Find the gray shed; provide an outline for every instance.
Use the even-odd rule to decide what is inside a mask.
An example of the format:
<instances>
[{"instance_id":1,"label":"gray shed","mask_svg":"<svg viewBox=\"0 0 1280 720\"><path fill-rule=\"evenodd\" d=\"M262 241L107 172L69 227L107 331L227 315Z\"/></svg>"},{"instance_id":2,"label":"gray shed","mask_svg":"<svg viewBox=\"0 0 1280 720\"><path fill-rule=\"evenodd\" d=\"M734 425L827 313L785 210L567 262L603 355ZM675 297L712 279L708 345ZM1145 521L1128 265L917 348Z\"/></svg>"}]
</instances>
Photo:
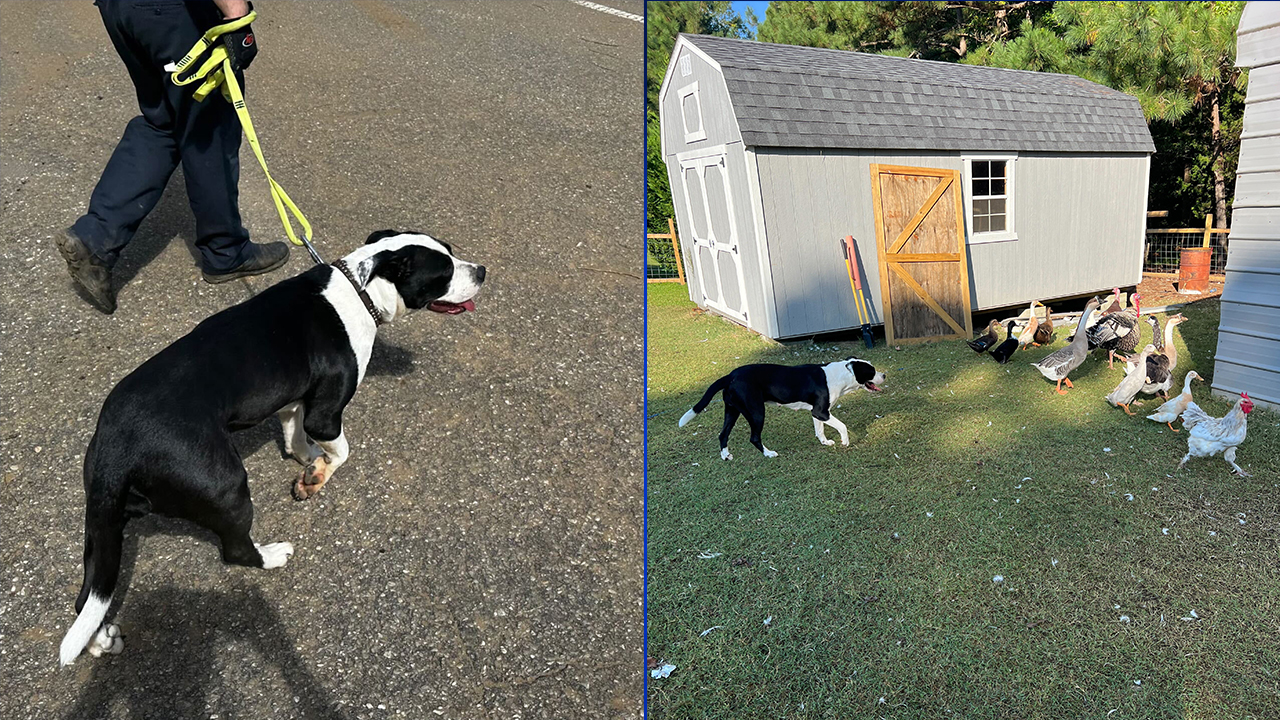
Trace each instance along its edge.
<instances>
[{"instance_id":1,"label":"gray shed","mask_svg":"<svg viewBox=\"0 0 1280 720\"><path fill-rule=\"evenodd\" d=\"M1250 1L1245 7L1238 30L1237 66L1250 69L1235 193L1213 383L1214 394L1234 396L1247 391L1257 404L1280 410L1280 4Z\"/></svg>"},{"instance_id":2,"label":"gray shed","mask_svg":"<svg viewBox=\"0 0 1280 720\"><path fill-rule=\"evenodd\" d=\"M679 36L660 91L661 148L668 168L691 300L771 338L797 337L859 327L839 240L850 235L856 240L873 325L885 322L882 287L892 262L917 262L910 268L944 267L929 260L945 255L957 259L945 279L963 299L964 330L970 326L968 312L1103 291L1140 282L1150 155L1155 150L1137 99L1073 76L982 67L693 35ZM908 220L918 204L879 198L872 167L927 168L954 178L955 201L932 199L960 227L952 229L953 247L911 248L909 259L886 257L898 229L914 240ZM904 176L903 187L923 198L941 180ZM891 319L897 316L902 289L893 287Z\"/></svg>"}]
</instances>

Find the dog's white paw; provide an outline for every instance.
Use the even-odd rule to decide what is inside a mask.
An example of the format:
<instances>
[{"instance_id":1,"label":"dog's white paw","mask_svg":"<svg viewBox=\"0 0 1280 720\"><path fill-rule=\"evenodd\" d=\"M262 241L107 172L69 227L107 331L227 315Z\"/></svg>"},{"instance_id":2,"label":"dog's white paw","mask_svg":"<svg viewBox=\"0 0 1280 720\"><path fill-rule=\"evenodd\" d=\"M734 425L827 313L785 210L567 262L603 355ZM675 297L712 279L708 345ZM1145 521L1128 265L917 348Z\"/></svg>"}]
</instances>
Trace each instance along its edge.
<instances>
[{"instance_id":1,"label":"dog's white paw","mask_svg":"<svg viewBox=\"0 0 1280 720\"><path fill-rule=\"evenodd\" d=\"M104 654L121 654L124 644L118 625L108 623L99 628L87 647L88 652L94 657L100 657Z\"/></svg>"},{"instance_id":2,"label":"dog's white paw","mask_svg":"<svg viewBox=\"0 0 1280 720\"><path fill-rule=\"evenodd\" d=\"M842 438L841 443L842 446L847 447L849 446L849 442L847 438Z\"/></svg>"},{"instance_id":3,"label":"dog's white paw","mask_svg":"<svg viewBox=\"0 0 1280 720\"><path fill-rule=\"evenodd\" d=\"M764 457L769 458L773 458L778 456L778 453L770 450L766 447L763 451Z\"/></svg>"},{"instance_id":4,"label":"dog's white paw","mask_svg":"<svg viewBox=\"0 0 1280 720\"><path fill-rule=\"evenodd\" d=\"M830 439L824 438L819 438L819 441L825 446L831 446L835 444L835 441Z\"/></svg>"},{"instance_id":5,"label":"dog's white paw","mask_svg":"<svg viewBox=\"0 0 1280 720\"><path fill-rule=\"evenodd\" d=\"M262 567L265 569L271 569L283 567L289 558L295 552L292 544L288 542L278 542L265 545L261 545L255 544L262 558Z\"/></svg>"},{"instance_id":6,"label":"dog's white paw","mask_svg":"<svg viewBox=\"0 0 1280 720\"><path fill-rule=\"evenodd\" d=\"M721 456L722 460L728 461L734 459L728 448L723 448L721 452Z\"/></svg>"}]
</instances>

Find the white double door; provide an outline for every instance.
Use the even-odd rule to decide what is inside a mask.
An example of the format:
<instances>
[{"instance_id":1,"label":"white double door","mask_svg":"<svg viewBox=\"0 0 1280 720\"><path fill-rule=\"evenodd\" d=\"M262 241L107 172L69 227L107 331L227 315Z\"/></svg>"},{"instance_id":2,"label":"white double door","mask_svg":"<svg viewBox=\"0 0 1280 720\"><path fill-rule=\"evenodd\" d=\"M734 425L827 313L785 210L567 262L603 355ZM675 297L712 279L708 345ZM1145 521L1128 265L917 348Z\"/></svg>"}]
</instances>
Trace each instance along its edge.
<instances>
[{"instance_id":1,"label":"white double door","mask_svg":"<svg viewBox=\"0 0 1280 720\"><path fill-rule=\"evenodd\" d=\"M691 227L683 228L681 232L692 236L697 281L705 304L727 316L747 324L741 253L727 166L726 149L721 146L678 156L686 205L690 211Z\"/></svg>"}]
</instances>

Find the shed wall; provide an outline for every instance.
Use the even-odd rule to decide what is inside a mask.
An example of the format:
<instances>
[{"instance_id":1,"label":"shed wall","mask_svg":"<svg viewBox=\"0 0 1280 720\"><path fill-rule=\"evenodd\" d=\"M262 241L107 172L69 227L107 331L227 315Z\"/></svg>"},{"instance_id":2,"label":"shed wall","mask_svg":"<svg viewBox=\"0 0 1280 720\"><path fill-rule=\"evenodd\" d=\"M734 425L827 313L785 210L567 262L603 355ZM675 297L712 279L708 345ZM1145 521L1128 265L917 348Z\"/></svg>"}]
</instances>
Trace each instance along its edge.
<instances>
[{"instance_id":1,"label":"shed wall","mask_svg":"<svg viewBox=\"0 0 1280 720\"><path fill-rule=\"evenodd\" d=\"M1242 20L1240 62L1272 63L1250 71L1227 263L1213 381L1214 394L1234 396L1247 391L1256 403L1280 410L1280 296L1280 63L1280 26L1265 27L1247 33ZM1247 12L1259 3L1250 3Z\"/></svg>"},{"instance_id":2,"label":"shed wall","mask_svg":"<svg viewBox=\"0 0 1280 720\"><path fill-rule=\"evenodd\" d=\"M723 76L719 69L696 52L686 43L681 43L668 69L666 93L661 97L661 127L664 157L669 158L693 150L741 141L741 137ZM695 82L698 84L698 96L706 139L690 142L685 141L684 124L679 91ZM688 58L689 75L682 74L682 58Z\"/></svg>"},{"instance_id":3,"label":"shed wall","mask_svg":"<svg viewBox=\"0 0 1280 720\"><path fill-rule=\"evenodd\" d=\"M1083 156L1056 154L1020 153L1015 165L1016 241L969 245L970 298L975 311L1099 291L1140 282L1148 165L1146 155ZM851 233L857 241L873 323L883 323L869 165L877 163L963 170L962 153L897 153L756 148L756 153L778 328L776 337L792 337L847 329L859 325L837 239Z\"/></svg>"}]
</instances>

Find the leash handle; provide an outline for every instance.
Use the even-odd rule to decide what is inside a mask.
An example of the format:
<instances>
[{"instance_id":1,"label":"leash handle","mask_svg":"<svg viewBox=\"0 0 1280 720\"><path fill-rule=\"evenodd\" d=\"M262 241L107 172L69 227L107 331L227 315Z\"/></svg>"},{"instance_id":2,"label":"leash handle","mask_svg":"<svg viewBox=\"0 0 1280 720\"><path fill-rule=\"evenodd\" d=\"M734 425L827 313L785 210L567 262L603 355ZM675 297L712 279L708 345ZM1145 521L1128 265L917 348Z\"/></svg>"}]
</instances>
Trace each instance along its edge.
<instances>
[{"instance_id":1,"label":"leash handle","mask_svg":"<svg viewBox=\"0 0 1280 720\"><path fill-rule=\"evenodd\" d=\"M245 16L210 28L181 60L166 66L165 70L171 73L171 80L180 87L202 80L202 84L193 92L195 101L203 101L213 89L220 88L223 96L234 108L246 138L264 172L273 200L289 241L296 245L305 247L316 264L325 264L311 243L312 227L306 217L270 173L242 93L225 47L216 41L220 36L247 26L257 17L255 10ZM211 48L209 57L195 70L184 77L183 73ZM301 237L295 233L290 216L301 226Z\"/></svg>"}]
</instances>

